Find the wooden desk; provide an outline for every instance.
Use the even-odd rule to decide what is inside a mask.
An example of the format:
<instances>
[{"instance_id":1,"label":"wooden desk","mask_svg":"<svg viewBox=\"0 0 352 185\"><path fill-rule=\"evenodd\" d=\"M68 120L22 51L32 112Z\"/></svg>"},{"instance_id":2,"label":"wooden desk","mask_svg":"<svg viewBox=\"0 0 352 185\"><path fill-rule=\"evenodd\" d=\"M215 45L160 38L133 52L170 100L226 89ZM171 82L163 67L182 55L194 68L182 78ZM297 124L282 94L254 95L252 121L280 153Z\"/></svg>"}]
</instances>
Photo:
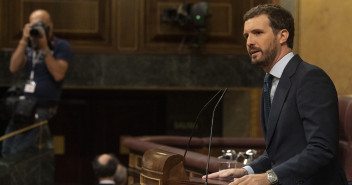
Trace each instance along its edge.
<instances>
[{"instance_id":1,"label":"wooden desk","mask_svg":"<svg viewBox=\"0 0 352 185\"><path fill-rule=\"evenodd\" d=\"M133 137L127 138L123 141L123 145L127 147L130 153L129 156L128 185L142 182L140 179L143 172L142 164L143 162L143 156L148 149L158 149L169 152L174 155L177 154L183 158L184 153L184 149L190 137L174 136L144 136L142 137ZM205 169L207 162L208 142L210 138L201 138L193 137L190 148L193 149L187 153L186 158L179 161L182 165L182 169L186 171L186 178L180 179L179 184L182 180L186 180L189 183L193 183L204 184L201 178L205 173ZM209 174L218 171L218 160L215 156L221 155L221 149L234 149L237 151L243 151L249 148L255 149L261 153L265 147L263 139L253 138L214 138L213 139L213 145L209 165ZM217 181L213 184L227 184L229 182ZM160 183L154 182L146 184L154 184L158 185ZM159 173L159 180L161 176ZM160 167L159 171L161 171Z\"/></svg>"},{"instance_id":2,"label":"wooden desk","mask_svg":"<svg viewBox=\"0 0 352 185\"><path fill-rule=\"evenodd\" d=\"M178 185L182 184L186 185L201 185L206 181L199 177L187 177L184 167L184 158L182 155L158 149L149 149L144 153L142 161L142 170L140 176L140 185ZM229 183L230 181L223 180L217 179L208 179L208 185L224 185Z\"/></svg>"}]
</instances>

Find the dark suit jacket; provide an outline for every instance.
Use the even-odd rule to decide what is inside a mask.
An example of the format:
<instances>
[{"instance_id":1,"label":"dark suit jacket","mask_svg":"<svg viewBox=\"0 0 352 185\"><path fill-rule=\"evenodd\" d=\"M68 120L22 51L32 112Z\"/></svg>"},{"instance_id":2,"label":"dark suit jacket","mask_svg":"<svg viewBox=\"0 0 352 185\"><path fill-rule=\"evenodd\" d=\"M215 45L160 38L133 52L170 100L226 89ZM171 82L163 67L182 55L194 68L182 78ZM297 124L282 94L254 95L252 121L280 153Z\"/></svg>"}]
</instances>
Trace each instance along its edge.
<instances>
[{"instance_id":1,"label":"dark suit jacket","mask_svg":"<svg viewBox=\"0 0 352 185\"><path fill-rule=\"evenodd\" d=\"M263 173L272 168L279 178L280 184L287 185L301 184L310 185L343 185L347 184L344 172L338 163L337 157L338 155L338 100L336 90L333 83L326 73L321 69L305 62L296 54L290 61L285 68L281 77L274 96L267 124L262 119L262 126L264 134L266 146L265 152L250 165L256 173ZM261 112L263 119L263 98Z\"/></svg>"}]
</instances>

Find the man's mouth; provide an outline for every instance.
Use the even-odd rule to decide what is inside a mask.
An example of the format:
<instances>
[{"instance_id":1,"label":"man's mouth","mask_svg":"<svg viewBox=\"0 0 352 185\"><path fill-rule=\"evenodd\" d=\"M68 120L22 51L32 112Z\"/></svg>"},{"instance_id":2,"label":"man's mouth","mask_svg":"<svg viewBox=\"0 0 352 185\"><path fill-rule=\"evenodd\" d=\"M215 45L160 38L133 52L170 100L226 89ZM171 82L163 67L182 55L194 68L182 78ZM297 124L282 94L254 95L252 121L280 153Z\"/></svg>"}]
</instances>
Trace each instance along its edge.
<instances>
[{"instance_id":1,"label":"man's mouth","mask_svg":"<svg viewBox=\"0 0 352 185\"><path fill-rule=\"evenodd\" d=\"M251 49L249 52L250 56L255 55L255 54L260 52L260 49Z\"/></svg>"}]
</instances>

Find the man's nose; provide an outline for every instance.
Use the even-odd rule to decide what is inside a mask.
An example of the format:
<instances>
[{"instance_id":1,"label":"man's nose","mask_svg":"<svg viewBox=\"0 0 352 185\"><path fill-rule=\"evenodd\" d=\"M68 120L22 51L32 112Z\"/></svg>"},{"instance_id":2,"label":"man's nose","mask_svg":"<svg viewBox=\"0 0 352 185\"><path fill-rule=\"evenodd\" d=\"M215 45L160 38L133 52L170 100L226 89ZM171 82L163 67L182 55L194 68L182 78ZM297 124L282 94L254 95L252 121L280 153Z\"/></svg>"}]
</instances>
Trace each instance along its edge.
<instances>
[{"instance_id":1,"label":"man's nose","mask_svg":"<svg viewBox=\"0 0 352 185\"><path fill-rule=\"evenodd\" d=\"M248 35L246 42L246 43L248 47L254 44L254 40L252 36L250 35Z\"/></svg>"}]
</instances>

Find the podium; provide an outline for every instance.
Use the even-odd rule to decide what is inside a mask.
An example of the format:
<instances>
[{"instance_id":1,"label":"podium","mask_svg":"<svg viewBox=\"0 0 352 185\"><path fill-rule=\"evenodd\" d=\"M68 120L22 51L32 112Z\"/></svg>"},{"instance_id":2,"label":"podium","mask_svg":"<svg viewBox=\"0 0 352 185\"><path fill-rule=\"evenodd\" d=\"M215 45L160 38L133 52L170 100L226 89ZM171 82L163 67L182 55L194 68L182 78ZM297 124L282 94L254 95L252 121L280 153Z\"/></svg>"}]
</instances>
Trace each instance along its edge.
<instances>
[{"instance_id":1,"label":"podium","mask_svg":"<svg viewBox=\"0 0 352 185\"><path fill-rule=\"evenodd\" d=\"M143 185L200 185L204 184L204 180L200 178L191 177L191 178L188 177L184 168L184 158L181 154L176 154L158 149L148 149L144 154L142 160L142 168L140 176L140 184ZM229 182L218 180L208 179L208 185L224 185L229 183Z\"/></svg>"}]
</instances>

